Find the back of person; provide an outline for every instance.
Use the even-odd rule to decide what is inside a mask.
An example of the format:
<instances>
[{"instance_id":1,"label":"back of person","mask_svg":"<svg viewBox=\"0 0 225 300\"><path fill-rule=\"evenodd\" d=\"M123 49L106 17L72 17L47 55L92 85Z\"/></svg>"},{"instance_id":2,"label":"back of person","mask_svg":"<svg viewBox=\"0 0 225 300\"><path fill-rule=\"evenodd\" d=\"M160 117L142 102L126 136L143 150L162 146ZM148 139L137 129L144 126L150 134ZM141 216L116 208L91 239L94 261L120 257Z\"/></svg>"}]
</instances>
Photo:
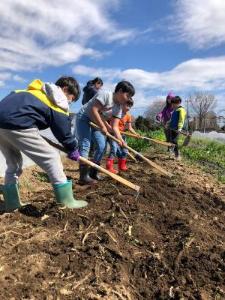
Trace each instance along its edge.
<instances>
[{"instance_id":1,"label":"back of person","mask_svg":"<svg viewBox=\"0 0 225 300\"><path fill-rule=\"evenodd\" d=\"M175 109L172 114L170 122L170 127L171 129L175 129L176 130L181 129L183 128L186 115L186 112L184 108L181 105Z\"/></svg>"},{"instance_id":2,"label":"back of person","mask_svg":"<svg viewBox=\"0 0 225 300\"><path fill-rule=\"evenodd\" d=\"M95 79L88 81L86 85L83 89L84 94L83 95L82 104L84 105L89 102L89 100L93 98L98 92L103 85L103 82L101 78L97 77Z\"/></svg>"},{"instance_id":3,"label":"back of person","mask_svg":"<svg viewBox=\"0 0 225 300\"><path fill-rule=\"evenodd\" d=\"M59 87L47 83L45 84L40 80L36 79L29 84L27 90L18 90L5 97L0 103L0 128L11 130L21 130L35 128L41 130L50 128L55 136L64 146L70 150L74 147L74 143L72 135L70 135L71 129L71 123L69 117L69 107L67 99Z\"/></svg>"},{"instance_id":4,"label":"back of person","mask_svg":"<svg viewBox=\"0 0 225 300\"><path fill-rule=\"evenodd\" d=\"M6 129L25 129L32 128L45 129L49 127L51 115L54 117L58 115L69 116L68 110L69 108L67 101L64 98L60 89L55 92L53 100L52 95L52 89L50 92L50 84L45 84L40 80L37 79L31 82L26 90L17 90L11 93L3 99L0 103L0 127ZM46 88L48 91L43 90ZM54 89L57 89L56 85Z\"/></svg>"},{"instance_id":5,"label":"back of person","mask_svg":"<svg viewBox=\"0 0 225 300\"><path fill-rule=\"evenodd\" d=\"M174 155L175 153L175 158L179 160L181 159L180 155L179 146L178 139L179 141L179 135L182 130L185 121L186 113L185 109L181 106L182 99L178 96L176 96L171 100L172 106L174 110L172 114L171 119L169 123L169 133L170 137L169 142L173 143L175 145L173 149Z\"/></svg>"},{"instance_id":6,"label":"back of person","mask_svg":"<svg viewBox=\"0 0 225 300\"><path fill-rule=\"evenodd\" d=\"M45 83L37 79L31 82L26 90L18 90L3 99L0 103L0 149L5 158L7 166L5 174L3 190L4 206L4 211L9 212L23 207L26 204L20 201L19 186L19 177L21 176L23 164L22 153L32 160L47 173L49 180L53 187L57 204L69 208L81 208L86 206L88 202L81 200L76 200L73 195L72 181L68 179L64 171L60 155L45 139L38 130L50 127L57 140L62 144L70 159L78 161L80 156L78 149L78 141L74 139L71 133L71 126L69 118L69 104L79 99L80 91L79 85L75 78L66 76L60 78L54 83Z\"/></svg>"},{"instance_id":7,"label":"back of person","mask_svg":"<svg viewBox=\"0 0 225 300\"><path fill-rule=\"evenodd\" d=\"M0 103L0 128L15 130L18 129L24 129L37 127L39 129L46 129L48 126L47 118L48 119L51 117L49 112L50 108L43 103L44 102L38 100L35 96L27 92L21 92L17 93L13 92L6 96Z\"/></svg>"}]
</instances>

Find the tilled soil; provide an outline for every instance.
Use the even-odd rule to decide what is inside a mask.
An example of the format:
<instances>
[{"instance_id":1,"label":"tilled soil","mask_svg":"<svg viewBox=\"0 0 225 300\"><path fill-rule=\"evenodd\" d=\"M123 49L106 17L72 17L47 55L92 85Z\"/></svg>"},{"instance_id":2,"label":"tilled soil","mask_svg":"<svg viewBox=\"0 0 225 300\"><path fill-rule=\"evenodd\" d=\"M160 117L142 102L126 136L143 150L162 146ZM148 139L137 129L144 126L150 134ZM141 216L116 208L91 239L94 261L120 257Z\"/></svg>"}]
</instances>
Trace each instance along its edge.
<instances>
[{"instance_id":1,"label":"tilled soil","mask_svg":"<svg viewBox=\"0 0 225 300\"><path fill-rule=\"evenodd\" d=\"M53 300L68 299L107 299L111 300L174 299L225 299L225 228L224 224L225 208L225 187L217 184L211 177L188 165L171 160L164 154L154 152L154 156L149 152L148 157L176 175L172 178L168 178L155 172L143 162L129 162L129 171L123 177L141 186L141 193L136 197L133 191L105 177L103 181L92 187L78 186L77 164L65 159L64 163L66 174L74 179L74 188L77 198L86 199L89 203L88 208L77 210L60 209L55 205L54 197L50 184L46 183L44 175L38 167L27 169L22 176L21 185L21 198L29 200L32 204L21 211L8 214L1 214L0 243L1 248L0 257L0 300L33 299Z\"/></svg>"}]
</instances>

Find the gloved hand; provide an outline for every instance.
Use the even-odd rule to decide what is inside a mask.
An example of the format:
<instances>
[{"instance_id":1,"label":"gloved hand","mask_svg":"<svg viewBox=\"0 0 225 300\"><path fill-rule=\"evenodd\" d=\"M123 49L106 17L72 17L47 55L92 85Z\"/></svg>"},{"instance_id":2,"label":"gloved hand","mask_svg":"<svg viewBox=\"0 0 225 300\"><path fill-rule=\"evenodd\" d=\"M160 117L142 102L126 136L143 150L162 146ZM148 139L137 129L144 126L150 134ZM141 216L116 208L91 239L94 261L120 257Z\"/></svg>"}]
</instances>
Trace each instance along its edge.
<instances>
[{"instance_id":1,"label":"gloved hand","mask_svg":"<svg viewBox=\"0 0 225 300\"><path fill-rule=\"evenodd\" d=\"M78 161L80 157L80 154L78 150L77 149L72 151L68 154L68 158L72 159L70 160Z\"/></svg>"}]
</instances>

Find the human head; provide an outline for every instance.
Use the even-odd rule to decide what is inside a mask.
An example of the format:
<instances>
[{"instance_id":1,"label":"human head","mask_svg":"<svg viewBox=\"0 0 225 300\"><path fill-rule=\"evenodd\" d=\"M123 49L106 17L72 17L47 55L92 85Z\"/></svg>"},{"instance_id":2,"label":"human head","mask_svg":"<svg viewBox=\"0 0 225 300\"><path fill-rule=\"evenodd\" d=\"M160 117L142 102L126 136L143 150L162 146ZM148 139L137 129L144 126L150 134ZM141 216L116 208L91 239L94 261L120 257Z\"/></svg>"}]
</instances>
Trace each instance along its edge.
<instances>
[{"instance_id":1,"label":"human head","mask_svg":"<svg viewBox=\"0 0 225 300\"><path fill-rule=\"evenodd\" d=\"M130 110L134 103L132 98L129 99L129 100L125 102L122 109L124 114L125 113L126 113Z\"/></svg>"},{"instance_id":2,"label":"human head","mask_svg":"<svg viewBox=\"0 0 225 300\"><path fill-rule=\"evenodd\" d=\"M171 103L173 108L176 108L181 104L182 100L179 96L175 96L175 97L171 99Z\"/></svg>"},{"instance_id":3,"label":"human head","mask_svg":"<svg viewBox=\"0 0 225 300\"><path fill-rule=\"evenodd\" d=\"M166 102L168 104L166 105L171 104L171 100L175 97L175 95L172 91L170 92L169 92L166 98Z\"/></svg>"},{"instance_id":4,"label":"human head","mask_svg":"<svg viewBox=\"0 0 225 300\"><path fill-rule=\"evenodd\" d=\"M55 85L59 86L63 91L67 98L69 100L74 102L78 100L80 96L81 90L80 92L80 87L78 83L75 78L67 76L62 76L64 77L60 77L55 83Z\"/></svg>"},{"instance_id":5,"label":"human head","mask_svg":"<svg viewBox=\"0 0 225 300\"><path fill-rule=\"evenodd\" d=\"M101 78L99 77L97 77L91 81L93 85L94 85L97 90L101 88L103 86L103 82Z\"/></svg>"},{"instance_id":6,"label":"human head","mask_svg":"<svg viewBox=\"0 0 225 300\"><path fill-rule=\"evenodd\" d=\"M130 100L133 101L132 96L134 96L135 92L135 90L133 86L130 82L126 81L122 81L118 83L115 88L115 100L120 104L124 104L128 101Z\"/></svg>"}]
</instances>

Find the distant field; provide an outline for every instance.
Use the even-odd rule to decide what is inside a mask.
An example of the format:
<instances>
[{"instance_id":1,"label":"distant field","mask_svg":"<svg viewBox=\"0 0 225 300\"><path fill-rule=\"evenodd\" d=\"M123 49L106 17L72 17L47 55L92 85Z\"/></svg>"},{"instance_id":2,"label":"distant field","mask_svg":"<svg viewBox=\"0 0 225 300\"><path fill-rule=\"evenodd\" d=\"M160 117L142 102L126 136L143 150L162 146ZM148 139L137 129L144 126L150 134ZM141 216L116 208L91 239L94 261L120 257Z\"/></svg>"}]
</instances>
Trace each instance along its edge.
<instances>
[{"instance_id":1,"label":"distant field","mask_svg":"<svg viewBox=\"0 0 225 300\"><path fill-rule=\"evenodd\" d=\"M225 183L225 139L223 143L224 134L213 133L204 135L204 138L202 138L202 134L195 133L191 139L190 144L186 147L181 147L181 152L183 157L188 161L195 164L202 169L207 172L215 176L221 182ZM143 151L149 147L149 143L145 141L141 140L133 139L129 139L129 145L138 151ZM156 130L158 131L140 132L143 135L157 139L161 140L165 140L164 134L162 130ZM180 142L181 146L183 142L183 138L181 135ZM220 142L215 139L219 137L221 140Z\"/></svg>"}]
</instances>

